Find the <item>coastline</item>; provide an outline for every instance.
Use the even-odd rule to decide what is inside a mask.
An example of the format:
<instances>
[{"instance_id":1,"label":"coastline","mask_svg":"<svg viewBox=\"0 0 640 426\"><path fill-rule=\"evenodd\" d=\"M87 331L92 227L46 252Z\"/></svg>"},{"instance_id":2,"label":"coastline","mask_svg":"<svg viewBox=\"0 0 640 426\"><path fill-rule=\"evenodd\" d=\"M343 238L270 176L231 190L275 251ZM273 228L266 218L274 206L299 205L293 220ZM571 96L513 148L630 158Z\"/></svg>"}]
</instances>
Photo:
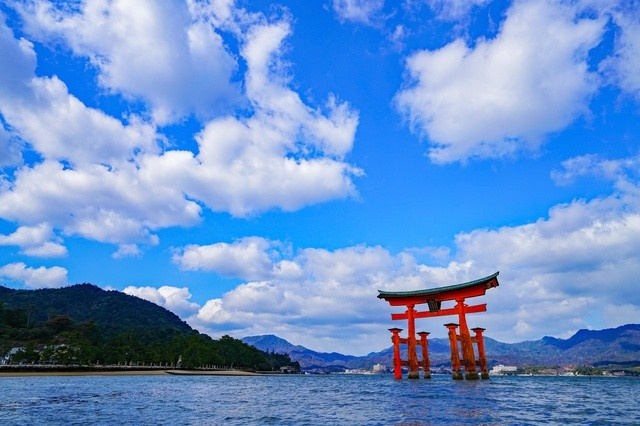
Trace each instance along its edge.
<instances>
[{"instance_id":1,"label":"coastline","mask_svg":"<svg viewBox=\"0 0 640 426\"><path fill-rule=\"evenodd\" d=\"M163 368L118 367L106 367L102 366L96 367L85 366L71 367L65 367L21 366L18 368L0 368L0 378L5 377L26 377L49 376L121 376L144 375L157 375L190 376L200 375L221 376L257 376L262 374L250 371L236 370L194 370Z\"/></svg>"},{"instance_id":2,"label":"coastline","mask_svg":"<svg viewBox=\"0 0 640 426\"><path fill-rule=\"evenodd\" d=\"M200 376L205 375L228 376L260 376L265 374L256 372L239 370L166 370L164 373L166 374L180 376Z\"/></svg>"},{"instance_id":3,"label":"coastline","mask_svg":"<svg viewBox=\"0 0 640 426\"><path fill-rule=\"evenodd\" d=\"M45 371L32 371L0 372L0 378L5 377L27 377L50 376L119 376L142 375L169 375L164 371L160 370L156 371L133 370L131 371Z\"/></svg>"}]
</instances>

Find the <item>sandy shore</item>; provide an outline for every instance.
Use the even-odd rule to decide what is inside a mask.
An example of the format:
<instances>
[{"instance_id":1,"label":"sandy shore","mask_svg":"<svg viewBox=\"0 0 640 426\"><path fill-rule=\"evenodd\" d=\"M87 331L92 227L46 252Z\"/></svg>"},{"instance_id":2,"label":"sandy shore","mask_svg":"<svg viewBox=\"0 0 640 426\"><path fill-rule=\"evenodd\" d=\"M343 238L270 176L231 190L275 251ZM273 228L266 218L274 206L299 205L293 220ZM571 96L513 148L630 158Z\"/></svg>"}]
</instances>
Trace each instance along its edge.
<instances>
[{"instance_id":1,"label":"sandy shore","mask_svg":"<svg viewBox=\"0 0 640 426\"><path fill-rule=\"evenodd\" d=\"M134 370L130 371L45 371L36 371L30 372L26 371L14 372L0 372L0 377L17 377L40 376L114 376L137 375L167 375L168 373L163 370L147 370L143 371L139 370Z\"/></svg>"},{"instance_id":2,"label":"sandy shore","mask_svg":"<svg viewBox=\"0 0 640 426\"><path fill-rule=\"evenodd\" d=\"M253 376L260 375L260 373L251 372L236 370L191 370L151 369L137 370L133 369L121 370L114 370L96 369L94 370L70 371L59 370L41 371L0 371L0 377L24 377L47 376L120 376L143 375L172 375L177 376L200 375L225 376Z\"/></svg>"},{"instance_id":3,"label":"sandy shore","mask_svg":"<svg viewBox=\"0 0 640 426\"><path fill-rule=\"evenodd\" d=\"M264 374L254 372L235 370L167 370L165 373L173 375L207 375L230 376L253 376L262 375Z\"/></svg>"}]
</instances>

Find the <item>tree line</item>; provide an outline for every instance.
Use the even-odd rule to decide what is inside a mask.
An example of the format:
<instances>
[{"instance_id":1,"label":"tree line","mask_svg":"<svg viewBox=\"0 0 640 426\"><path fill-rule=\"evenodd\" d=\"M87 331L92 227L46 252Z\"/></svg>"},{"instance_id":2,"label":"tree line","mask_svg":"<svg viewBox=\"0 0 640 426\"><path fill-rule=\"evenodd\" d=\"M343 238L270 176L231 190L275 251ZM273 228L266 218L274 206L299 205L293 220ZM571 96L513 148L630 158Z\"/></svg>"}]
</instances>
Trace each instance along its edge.
<instances>
[{"instance_id":1,"label":"tree line","mask_svg":"<svg viewBox=\"0 0 640 426\"><path fill-rule=\"evenodd\" d=\"M98 324L94 320L76 321L66 314L53 314L42 320L37 316L35 307L8 307L0 300L0 355L5 362L29 364L84 365L150 365L180 368L224 367L265 371L277 371L283 366L299 372L301 366L296 362L292 362L288 354L266 353L226 335L218 340L189 328L180 329L161 322L159 326L136 326L134 321L129 321L127 326L115 328Z\"/></svg>"}]
</instances>

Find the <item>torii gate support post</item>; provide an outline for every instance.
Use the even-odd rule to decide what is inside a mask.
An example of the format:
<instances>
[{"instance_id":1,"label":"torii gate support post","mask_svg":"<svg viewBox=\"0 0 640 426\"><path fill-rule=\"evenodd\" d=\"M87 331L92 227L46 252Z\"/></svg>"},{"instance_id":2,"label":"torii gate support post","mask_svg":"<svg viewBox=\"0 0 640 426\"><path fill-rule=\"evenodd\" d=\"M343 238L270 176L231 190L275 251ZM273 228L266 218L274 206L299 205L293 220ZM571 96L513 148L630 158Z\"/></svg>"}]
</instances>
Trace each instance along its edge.
<instances>
[{"instance_id":1,"label":"torii gate support post","mask_svg":"<svg viewBox=\"0 0 640 426\"><path fill-rule=\"evenodd\" d=\"M468 380L477 380L479 377L476 368L475 356L473 346L472 340L466 320L464 299L462 298L456 300L456 309L458 313L459 321L460 338L462 346L462 359L465 369L465 378Z\"/></svg>"},{"instance_id":2,"label":"torii gate support post","mask_svg":"<svg viewBox=\"0 0 640 426\"><path fill-rule=\"evenodd\" d=\"M422 357L423 375L425 379L431 379L430 366L430 361L428 353L428 342L427 338L430 333L428 332L419 332L420 340L422 351Z\"/></svg>"},{"instance_id":3,"label":"torii gate support post","mask_svg":"<svg viewBox=\"0 0 640 426\"><path fill-rule=\"evenodd\" d=\"M476 327L471 330L475 332L475 340L478 350L478 361L480 365L481 377L483 379L489 379L489 375L487 363L484 346L483 335L482 333L486 330L480 327Z\"/></svg>"},{"instance_id":4,"label":"torii gate support post","mask_svg":"<svg viewBox=\"0 0 640 426\"><path fill-rule=\"evenodd\" d=\"M414 305L407 305L408 331L407 341L408 345L408 379L419 379L419 366L417 358L417 353L415 331L415 312Z\"/></svg>"},{"instance_id":5,"label":"torii gate support post","mask_svg":"<svg viewBox=\"0 0 640 426\"><path fill-rule=\"evenodd\" d=\"M395 379L402 379L402 363L400 353L400 338L399 333L403 330L399 328L391 328L388 330L392 333L393 351L394 378Z\"/></svg>"},{"instance_id":6,"label":"torii gate support post","mask_svg":"<svg viewBox=\"0 0 640 426\"><path fill-rule=\"evenodd\" d=\"M444 325L448 328L448 334L450 342L451 358L452 372L452 376L454 380L463 380L463 375L461 369L458 346L456 329L458 326L458 324L452 323L448 323Z\"/></svg>"}]
</instances>

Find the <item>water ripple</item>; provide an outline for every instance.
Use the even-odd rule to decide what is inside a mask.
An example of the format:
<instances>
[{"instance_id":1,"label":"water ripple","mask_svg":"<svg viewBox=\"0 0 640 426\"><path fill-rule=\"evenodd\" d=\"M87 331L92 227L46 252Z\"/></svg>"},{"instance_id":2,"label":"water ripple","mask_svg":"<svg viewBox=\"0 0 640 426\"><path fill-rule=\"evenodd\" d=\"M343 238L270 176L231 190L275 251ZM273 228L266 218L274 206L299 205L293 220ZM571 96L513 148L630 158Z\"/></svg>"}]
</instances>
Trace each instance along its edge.
<instances>
[{"instance_id":1,"label":"water ripple","mask_svg":"<svg viewBox=\"0 0 640 426\"><path fill-rule=\"evenodd\" d=\"M32 377L0 378L3 392L0 401L0 423L9 425L28 424L56 424L85 425L89 424L156 425L251 425L392 425L413 426L445 424L468 425L564 425L568 424L603 425L617 424L640 425L639 380L635 378L535 377L499 377L477 382L453 381L449 376L435 376L430 380L393 380L390 375L321 375L311 376L222 377L206 376L181 377L173 376L132 376Z\"/></svg>"}]
</instances>

